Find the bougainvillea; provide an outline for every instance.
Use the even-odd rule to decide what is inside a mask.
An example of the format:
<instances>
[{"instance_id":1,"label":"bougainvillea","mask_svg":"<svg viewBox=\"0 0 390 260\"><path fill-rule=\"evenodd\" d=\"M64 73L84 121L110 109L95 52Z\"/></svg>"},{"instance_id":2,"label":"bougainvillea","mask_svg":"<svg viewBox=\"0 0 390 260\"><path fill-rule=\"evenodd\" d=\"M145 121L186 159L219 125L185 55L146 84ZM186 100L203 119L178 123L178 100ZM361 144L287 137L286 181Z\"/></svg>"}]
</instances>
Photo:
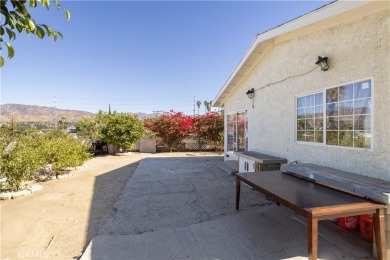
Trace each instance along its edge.
<instances>
[{"instance_id":1,"label":"bougainvillea","mask_svg":"<svg viewBox=\"0 0 390 260\"><path fill-rule=\"evenodd\" d=\"M220 114L215 112L211 112L204 115L198 116L200 117L195 118L194 123L193 132L203 139L211 141L214 143L215 148L220 148L223 144L224 117Z\"/></svg>"},{"instance_id":2,"label":"bougainvillea","mask_svg":"<svg viewBox=\"0 0 390 260\"><path fill-rule=\"evenodd\" d=\"M145 127L156 134L156 136L160 137L163 141L168 147L170 151L172 151L177 148L177 147L185 137L192 133L193 129L194 118L190 116L185 115L181 112L174 112L172 109L171 111L158 116L154 118L149 118L144 120Z\"/></svg>"}]
</instances>

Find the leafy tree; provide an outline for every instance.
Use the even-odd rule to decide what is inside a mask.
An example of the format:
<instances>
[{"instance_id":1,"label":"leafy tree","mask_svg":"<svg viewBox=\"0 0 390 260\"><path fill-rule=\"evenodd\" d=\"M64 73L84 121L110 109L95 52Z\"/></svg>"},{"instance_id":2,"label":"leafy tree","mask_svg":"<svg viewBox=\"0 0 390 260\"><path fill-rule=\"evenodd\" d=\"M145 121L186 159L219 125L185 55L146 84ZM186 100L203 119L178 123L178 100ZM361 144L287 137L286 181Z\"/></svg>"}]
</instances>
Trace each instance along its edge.
<instances>
[{"instance_id":1,"label":"leafy tree","mask_svg":"<svg viewBox=\"0 0 390 260\"><path fill-rule=\"evenodd\" d=\"M35 21L29 12L29 8L34 8L38 6L38 3L49 10L50 4L50 0L0 0L0 11L2 24L0 24L0 51L4 45L8 52L8 58L13 58L14 54L14 50L10 42L11 41L16 39L16 33L20 33L24 32L28 35L32 34L37 36L38 38L42 39L46 36L51 37L56 41L59 35L63 39L61 32L53 30L46 24L40 24ZM58 0L51 0L59 10L63 7L60 5ZM70 20L70 12L64 8L67 20ZM0 55L0 67L4 66L4 58ZM4 41L5 34L7 34L8 41Z\"/></svg>"},{"instance_id":2,"label":"leafy tree","mask_svg":"<svg viewBox=\"0 0 390 260\"><path fill-rule=\"evenodd\" d=\"M91 156L87 151L88 147L82 144L76 139L71 136L68 136L59 130L44 134L40 133L35 129L32 128L27 130L25 135L18 136L17 140L12 143L7 149L1 151L0 171L7 179L8 185L12 188L18 189L23 181L31 179L39 168L48 164L52 164L53 171L57 174L68 167L74 167L80 165Z\"/></svg>"},{"instance_id":3,"label":"leafy tree","mask_svg":"<svg viewBox=\"0 0 390 260\"><path fill-rule=\"evenodd\" d=\"M108 121L109 115L114 114L117 112L111 113L111 109L109 107L109 113L103 112L101 109L98 113L94 118L85 118L75 123L76 128L77 132L77 135L83 139L87 139L92 138L93 140L100 139L102 138L102 134L101 132L105 125L106 125Z\"/></svg>"},{"instance_id":4,"label":"leafy tree","mask_svg":"<svg viewBox=\"0 0 390 260\"><path fill-rule=\"evenodd\" d=\"M0 166L2 175L7 178L7 182L11 188L16 188L17 191L24 180L30 179L35 171L44 164L44 159L40 151L41 151L40 142L35 139L28 136L20 136L18 140L12 143L10 150L3 150L1 156L1 162Z\"/></svg>"},{"instance_id":5,"label":"leafy tree","mask_svg":"<svg viewBox=\"0 0 390 260\"><path fill-rule=\"evenodd\" d=\"M88 146L80 143L80 141L71 136L65 134L58 130L50 133L46 134L40 148L43 155L45 159L45 164L51 164L53 171L57 174L64 170L68 167L75 167L82 164L85 161L90 158L90 154L87 152Z\"/></svg>"},{"instance_id":6,"label":"leafy tree","mask_svg":"<svg viewBox=\"0 0 390 260\"><path fill-rule=\"evenodd\" d=\"M212 104L208 101L204 101L205 111L206 113L210 112L211 108L210 104L211 105Z\"/></svg>"},{"instance_id":7,"label":"leafy tree","mask_svg":"<svg viewBox=\"0 0 390 260\"><path fill-rule=\"evenodd\" d=\"M12 131L10 127L4 124L0 126L0 153L4 152L3 151L8 145L11 142L12 138Z\"/></svg>"},{"instance_id":8,"label":"leafy tree","mask_svg":"<svg viewBox=\"0 0 390 260\"><path fill-rule=\"evenodd\" d=\"M138 116L127 113L120 113L106 114L102 113L98 116L98 120L101 127L100 133L102 138L102 141L113 144L117 147L123 148L123 150L127 150L133 148L136 142L142 138L145 132L143 124L138 118Z\"/></svg>"},{"instance_id":9,"label":"leafy tree","mask_svg":"<svg viewBox=\"0 0 390 260\"><path fill-rule=\"evenodd\" d=\"M216 149L223 147L223 142L224 138L223 134L224 128L224 116L215 112L211 112L204 115L198 117L194 119L194 132L199 136L202 141L209 140L213 142Z\"/></svg>"},{"instance_id":10,"label":"leafy tree","mask_svg":"<svg viewBox=\"0 0 390 260\"><path fill-rule=\"evenodd\" d=\"M193 118L185 115L181 112L174 112L172 109L170 112L166 113L154 118L148 118L144 120L144 124L146 128L155 133L158 137L162 138L163 142L167 145L171 153L178 146L185 137L192 133L193 127Z\"/></svg>"},{"instance_id":11,"label":"leafy tree","mask_svg":"<svg viewBox=\"0 0 390 260\"><path fill-rule=\"evenodd\" d=\"M77 129L77 136L83 139L90 139L88 138L96 139L98 136L98 127L97 123L95 119L93 119L85 118L75 123L76 131Z\"/></svg>"},{"instance_id":12,"label":"leafy tree","mask_svg":"<svg viewBox=\"0 0 390 260\"><path fill-rule=\"evenodd\" d=\"M199 114L199 110L202 103L199 99L196 104L197 104L198 108L198 116Z\"/></svg>"},{"instance_id":13,"label":"leafy tree","mask_svg":"<svg viewBox=\"0 0 390 260\"><path fill-rule=\"evenodd\" d=\"M66 117L63 116L58 122L58 123L60 127L60 129L65 130L67 130L65 129L69 126L69 122L66 121Z\"/></svg>"}]
</instances>

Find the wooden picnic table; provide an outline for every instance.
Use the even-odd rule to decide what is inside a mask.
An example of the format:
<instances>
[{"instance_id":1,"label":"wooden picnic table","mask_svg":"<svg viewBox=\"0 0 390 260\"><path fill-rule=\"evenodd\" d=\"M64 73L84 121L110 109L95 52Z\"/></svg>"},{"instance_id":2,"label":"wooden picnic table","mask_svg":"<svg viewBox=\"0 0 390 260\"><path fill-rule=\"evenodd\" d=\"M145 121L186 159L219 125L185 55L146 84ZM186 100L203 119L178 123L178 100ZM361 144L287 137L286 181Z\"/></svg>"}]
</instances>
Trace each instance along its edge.
<instances>
[{"instance_id":1,"label":"wooden picnic table","mask_svg":"<svg viewBox=\"0 0 390 260\"><path fill-rule=\"evenodd\" d=\"M307 222L308 253L309 259L317 259L318 235L318 221L323 220L348 216L366 214L373 214L374 218L374 224L375 236L378 259L383 260L387 259L386 254L385 219L384 213L385 206L357 196L304 180L294 176L278 171L268 171L264 172L244 172L236 173L236 210L239 210L239 206L241 182L245 183L268 196L278 203L287 207L306 218Z\"/></svg>"}]
</instances>

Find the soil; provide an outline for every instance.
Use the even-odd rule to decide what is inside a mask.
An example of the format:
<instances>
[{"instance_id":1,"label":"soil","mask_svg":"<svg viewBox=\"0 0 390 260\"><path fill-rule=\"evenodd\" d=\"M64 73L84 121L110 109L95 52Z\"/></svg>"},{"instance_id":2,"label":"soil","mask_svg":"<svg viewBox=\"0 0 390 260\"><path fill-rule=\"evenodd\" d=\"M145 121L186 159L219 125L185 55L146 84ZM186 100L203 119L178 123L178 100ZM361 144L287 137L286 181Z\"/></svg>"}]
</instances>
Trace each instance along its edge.
<instances>
[{"instance_id":1,"label":"soil","mask_svg":"<svg viewBox=\"0 0 390 260\"><path fill-rule=\"evenodd\" d=\"M1 224L0 247L0 259L76 259L80 257L82 252L104 222L115 213L114 203L128 180L134 172L139 162L146 154L134 153L127 156L108 156L96 157L86 162L87 168L72 171L73 176L65 179L53 180L41 183L43 190L34 193L30 196L22 197L12 200L0 201L0 220Z\"/></svg>"}]
</instances>

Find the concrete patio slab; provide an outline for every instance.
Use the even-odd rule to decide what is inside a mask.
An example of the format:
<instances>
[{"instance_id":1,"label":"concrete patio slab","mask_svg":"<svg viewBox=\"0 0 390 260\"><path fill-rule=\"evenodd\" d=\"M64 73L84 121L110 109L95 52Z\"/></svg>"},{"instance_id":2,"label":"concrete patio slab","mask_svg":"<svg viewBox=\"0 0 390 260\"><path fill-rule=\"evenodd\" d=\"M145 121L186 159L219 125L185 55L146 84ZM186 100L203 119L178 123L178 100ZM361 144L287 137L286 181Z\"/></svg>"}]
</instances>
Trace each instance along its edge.
<instances>
[{"instance_id":1,"label":"concrete patio slab","mask_svg":"<svg viewBox=\"0 0 390 260\"><path fill-rule=\"evenodd\" d=\"M280 207L269 201L261 193L242 187L240 211L235 211L235 178L226 174L217 165L224 162L222 156L146 158L141 161L136 171L123 190L115 205L117 213L102 226L85 251L81 259L296 259L306 259L307 253L306 227L303 219L286 208ZM321 221L320 225L319 246L319 259L372 259L371 252L373 246L356 235L341 229L329 221Z\"/></svg>"}]
</instances>

